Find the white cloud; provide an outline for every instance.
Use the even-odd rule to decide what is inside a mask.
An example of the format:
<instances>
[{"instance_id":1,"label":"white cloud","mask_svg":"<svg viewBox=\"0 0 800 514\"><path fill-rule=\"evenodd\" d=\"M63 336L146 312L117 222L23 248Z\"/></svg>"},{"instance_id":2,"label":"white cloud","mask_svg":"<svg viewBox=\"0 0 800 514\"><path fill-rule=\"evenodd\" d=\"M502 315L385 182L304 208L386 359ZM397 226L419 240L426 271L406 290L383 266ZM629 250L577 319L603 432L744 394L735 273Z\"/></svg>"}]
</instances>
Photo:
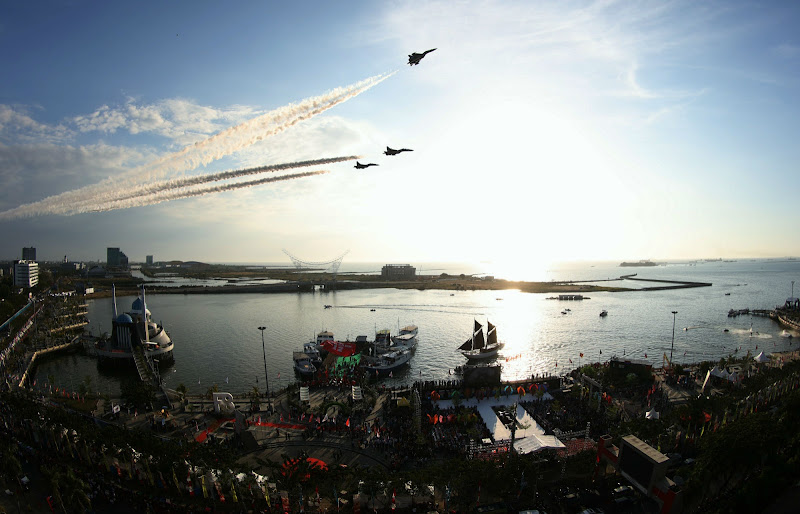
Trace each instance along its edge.
<instances>
[{"instance_id":1,"label":"white cloud","mask_svg":"<svg viewBox=\"0 0 800 514\"><path fill-rule=\"evenodd\" d=\"M0 181L4 186L0 191L0 211L9 208L66 190L92 183L117 174L126 169L152 157L147 151L119 146L113 146L102 143L90 145L61 145L50 143L37 143L9 146L0 144Z\"/></svg>"},{"instance_id":2,"label":"white cloud","mask_svg":"<svg viewBox=\"0 0 800 514\"><path fill-rule=\"evenodd\" d=\"M0 140L17 142L46 141L53 142L65 140L72 136L72 131L62 124L50 125L36 121L29 113L27 108L0 104Z\"/></svg>"},{"instance_id":3,"label":"white cloud","mask_svg":"<svg viewBox=\"0 0 800 514\"><path fill-rule=\"evenodd\" d=\"M167 99L151 104L138 104L135 99L129 97L125 104L112 107L105 104L90 114L76 116L71 120L82 133L97 132L112 134L122 131L132 134L150 133L165 137L180 145L189 144L227 127L259 115L263 112L253 107L236 105L224 108L214 108L200 105L187 99Z\"/></svg>"}]
</instances>

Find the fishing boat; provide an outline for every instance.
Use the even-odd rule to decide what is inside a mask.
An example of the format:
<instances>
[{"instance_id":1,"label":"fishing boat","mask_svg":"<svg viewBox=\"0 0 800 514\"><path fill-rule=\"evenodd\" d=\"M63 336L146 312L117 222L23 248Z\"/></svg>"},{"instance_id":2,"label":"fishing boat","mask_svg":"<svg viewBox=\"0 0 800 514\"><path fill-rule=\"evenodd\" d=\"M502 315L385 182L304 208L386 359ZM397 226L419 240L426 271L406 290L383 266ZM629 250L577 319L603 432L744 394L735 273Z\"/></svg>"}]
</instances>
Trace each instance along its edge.
<instances>
[{"instance_id":1,"label":"fishing boat","mask_svg":"<svg viewBox=\"0 0 800 514\"><path fill-rule=\"evenodd\" d=\"M300 375L304 377L311 377L316 371L316 367L313 363L311 358L306 352L293 352L294 370Z\"/></svg>"},{"instance_id":2,"label":"fishing boat","mask_svg":"<svg viewBox=\"0 0 800 514\"><path fill-rule=\"evenodd\" d=\"M469 361L477 361L490 359L496 357L498 351L502 348L503 343L498 342L497 336L496 327L487 321L487 336L484 340L483 326L475 320L473 332L471 338L464 342L458 349Z\"/></svg>"},{"instance_id":3,"label":"fishing boat","mask_svg":"<svg viewBox=\"0 0 800 514\"><path fill-rule=\"evenodd\" d=\"M411 351L407 350L399 350L390 352L375 356L362 356L362 362L365 362L364 368L368 374L383 375L388 375L408 364L411 358Z\"/></svg>"},{"instance_id":4,"label":"fishing boat","mask_svg":"<svg viewBox=\"0 0 800 514\"><path fill-rule=\"evenodd\" d=\"M312 342L304 343L303 352L308 355L312 363L316 367L320 367L323 361L320 351L317 347L316 343Z\"/></svg>"}]
</instances>

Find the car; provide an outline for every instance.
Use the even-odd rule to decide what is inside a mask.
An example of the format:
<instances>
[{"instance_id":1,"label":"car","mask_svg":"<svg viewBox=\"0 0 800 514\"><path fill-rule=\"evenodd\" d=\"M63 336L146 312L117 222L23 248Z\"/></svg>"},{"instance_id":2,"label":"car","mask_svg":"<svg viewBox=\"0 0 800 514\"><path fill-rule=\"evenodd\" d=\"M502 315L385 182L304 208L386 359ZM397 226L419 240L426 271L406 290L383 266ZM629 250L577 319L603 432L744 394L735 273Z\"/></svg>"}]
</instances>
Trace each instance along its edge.
<instances>
[{"instance_id":1,"label":"car","mask_svg":"<svg viewBox=\"0 0 800 514\"><path fill-rule=\"evenodd\" d=\"M612 495L616 498L626 496L633 494L634 490L633 486L627 485L620 485L612 491Z\"/></svg>"}]
</instances>

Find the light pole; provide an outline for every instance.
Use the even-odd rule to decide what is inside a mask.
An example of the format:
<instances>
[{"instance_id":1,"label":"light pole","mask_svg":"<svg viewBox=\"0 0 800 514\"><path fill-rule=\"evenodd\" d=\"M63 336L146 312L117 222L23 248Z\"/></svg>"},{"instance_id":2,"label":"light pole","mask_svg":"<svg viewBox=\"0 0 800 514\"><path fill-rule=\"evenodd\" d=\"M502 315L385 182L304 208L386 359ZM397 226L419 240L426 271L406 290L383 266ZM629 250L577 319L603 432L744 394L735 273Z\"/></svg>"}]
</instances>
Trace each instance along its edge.
<instances>
[{"instance_id":1,"label":"light pole","mask_svg":"<svg viewBox=\"0 0 800 514\"><path fill-rule=\"evenodd\" d=\"M257 329L261 331L262 341L262 347L264 362L265 374L266 390L266 394L268 402L268 409L271 409L271 402L269 396L269 388L267 368L266 359L265 347L264 336L264 331L266 328L265 326L261 326Z\"/></svg>"},{"instance_id":2,"label":"light pole","mask_svg":"<svg viewBox=\"0 0 800 514\"><path fill-rule=\"evenodd\" d=\"M673 368L673 364L672 362L674 345L675 329L675 322L677 311L672 311L673 317L673 321L672 340L670 356L670 366L671 370Z\"/></svg>"}]
</instances>

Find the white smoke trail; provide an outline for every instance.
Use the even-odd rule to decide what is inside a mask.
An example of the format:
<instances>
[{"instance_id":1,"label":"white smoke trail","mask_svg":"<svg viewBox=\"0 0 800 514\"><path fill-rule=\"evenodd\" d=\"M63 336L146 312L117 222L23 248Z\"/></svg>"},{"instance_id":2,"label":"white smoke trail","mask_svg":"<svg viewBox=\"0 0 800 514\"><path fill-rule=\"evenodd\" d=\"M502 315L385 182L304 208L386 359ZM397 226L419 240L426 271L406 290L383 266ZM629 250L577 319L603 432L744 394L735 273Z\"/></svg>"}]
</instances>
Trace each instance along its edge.
<instances>
[{"instance_id":1,"label":"white smoke trail","mask_svg":"<svg viewBox=\"0 0 800 514\"><path fill-rule=\"evenodd\" d=\"M97 205L88 212L103 212L113 210L146 206L169 201L239 189L252 187L263 184L314 176L330 173L326 170L317 170L260 179L249 181L188 190L171 190L163 191L147 196L143 196L121 200L115 200L101 205Z\"/></svg>"},{"instance_id":2,"label":"white smoke trail","mask_svg":"<svg viewBox=\"0 0 800 514\"><path fill-rule=\"evenodd\" d=\"M51 214L63 214L71 209L72 204L95 201L100 197L102 202L114 197L115 193L123 195L125 190L136 184L161 178L174 171L187 171L247 147L267 137L272 136L360 94L397 73L393 72L368 78L352 85L335 89L325 94L279 108L230 128L172 154L163 157L153 162L136 168L117 177L106 179L96 184L57 194L38 201L0 212L0 220L5 220Z\"/></svg>"},{"instance_id":3,"label":"white smoke trail","mask_svg":"<svg viewBox=\"0 0 800 514\"><path fill-rule=\"evenodd\" d=\"M235 170L188 177L179 178L148 184L134 186L120 194L109 195L104 198L72 203L58 214L71 215L88 212L95 212L94 207L99 204L128 199L173 189L185 188L202 184L264 173L314 166L337 163L361 158L361 156L345 156L271 165L245 169Z\"/></svg>"}]
</instances>

